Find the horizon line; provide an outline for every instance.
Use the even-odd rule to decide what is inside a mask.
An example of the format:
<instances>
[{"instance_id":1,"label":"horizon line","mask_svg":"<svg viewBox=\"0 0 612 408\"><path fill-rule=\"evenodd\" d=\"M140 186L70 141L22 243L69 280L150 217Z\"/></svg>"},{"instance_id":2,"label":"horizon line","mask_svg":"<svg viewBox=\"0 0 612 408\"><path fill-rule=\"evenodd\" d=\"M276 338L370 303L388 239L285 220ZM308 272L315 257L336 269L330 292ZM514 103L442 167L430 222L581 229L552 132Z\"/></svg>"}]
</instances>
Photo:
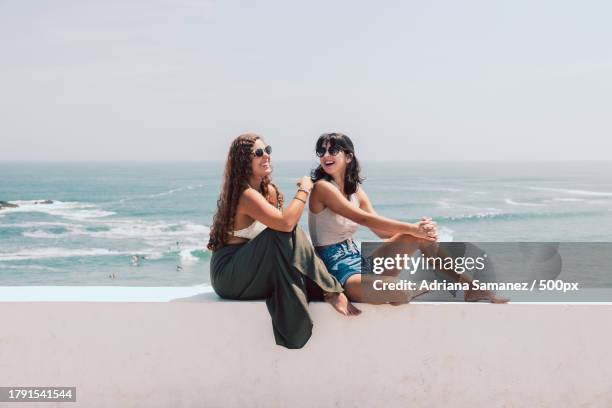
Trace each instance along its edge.
<instances>
[{"instance_id":1,"label":"horizon line","mask_svg":"<svg viewBox=\"0 0 612 408\"><path fill-rule=\"evenodd\" d=\"M207 159L203 160L183 159L176 159L128 160L121 159L111 160L106 159L88 160L60 160L52 159L44 160L22 159L16 160L0 160L0 164L12 164L16 163L25 164L85 164L89 163L102 164L109 163L142 164L152 163L171 164L179 164L183 163L187 164L204 163L224 163L226 160ZM475 160L410 160L392 159L388 160L372 159L358 159L362 162L367 163L454 163L458 164L465 163L549 163L582 163L586 162L591 163L612 163L612 159L576 159L544 160L525 159ZM280 159L273 162L282 163L308 162L317 161L317 159L293 159Z\"/></svg>"}]
</instances>

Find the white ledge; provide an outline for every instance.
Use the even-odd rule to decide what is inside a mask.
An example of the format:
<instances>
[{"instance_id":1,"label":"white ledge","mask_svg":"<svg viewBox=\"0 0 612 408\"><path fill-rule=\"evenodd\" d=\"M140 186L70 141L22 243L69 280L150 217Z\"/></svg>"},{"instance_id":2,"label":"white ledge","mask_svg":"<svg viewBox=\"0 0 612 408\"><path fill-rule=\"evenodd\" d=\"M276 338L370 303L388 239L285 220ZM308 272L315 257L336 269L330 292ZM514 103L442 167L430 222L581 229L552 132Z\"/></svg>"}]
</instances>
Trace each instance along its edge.
<instances>
[{"instance_id":1,"label":"white ledge","mask_svg":"<svg viewBox=\"0 0 612 408\"><path fill-rule=\"evenodd\" d=\"M399 307L360 305L363 315L349 318L334 312L328 304L317 302L309 305L314 322L313 336L302 350L288 350L274 344L270 319L264 302L219 301L213 293L201 293L172 302L0 302L0 314L4 317L0 330L0 383L4 386L77 386L77 407L131 406L136 407L248 406L263 407L339 407L370 406L395 407L418 406L444 407L559 406L612 406L609 380L612 376L611 331L612 305L531 305L449 304L418 303Z\"/></svg>"},{"instance_id":2,"label":"white ledge","mask_svg":"<svg viewBox=\"0 0 612 408\"><path fill-rule=\"evenodd\" d=\"M0 286L0 301L24 302L166 302L176 299L213 293L212 288L208 284L188 287L129 287L107 286Z\"/></svg>"},{"instance_id":3,"label":"white ledge","mask_svg":"<svg viewBox=\"0 0 612 408\"><path fill-rule=\"evenodd\" d=\"M131 287L109 286L0 286L0 302L158 302L187 301L200 302L221 301L210 285L203 284L189 287ZM603 300L612 300L612 289L583 289L580 293L564 295L566 300L556 300L559 295L543 293L535 294L531 293L523 294L516 292L499 294L509 297L514 304L574 304L611 305L612 301L600 301ZM453 299L446 291L437 291L428 293L416 299L413 303L427 303L451 305L468 304L457 300L463 298L463 292L459 291L457 299ZM592 301L588 299L598 299L599 301Z\"/></svg>"}]
</instances>

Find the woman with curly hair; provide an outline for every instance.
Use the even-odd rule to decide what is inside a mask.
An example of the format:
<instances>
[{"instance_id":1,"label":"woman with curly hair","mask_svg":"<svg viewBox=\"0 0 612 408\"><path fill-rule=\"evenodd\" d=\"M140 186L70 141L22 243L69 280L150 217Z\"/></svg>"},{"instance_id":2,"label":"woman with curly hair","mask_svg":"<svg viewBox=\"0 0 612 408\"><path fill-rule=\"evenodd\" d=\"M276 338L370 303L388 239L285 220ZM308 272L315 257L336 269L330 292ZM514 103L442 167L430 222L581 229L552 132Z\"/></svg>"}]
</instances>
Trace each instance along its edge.
<instances>
[{"instance_id":1,"label":"woman with curly hair","mask_svg":"<svg viewBox=\"0 0 612 408\"><path fill-rule=\"evenodd\" d=\"M241 300L265 299L271 316L276 343L289 348L302 348L311 336L312 322L308 312L308 297L319 294L339 312L346 315L355 315L361 313L347 299L340 284L327 270L323 262L316 255L311 243L297 224L301 216L313 185L309 177L304 177L299 181L296 193L287 207L283 210L283 196L280 191L271 181L271 149L258 135L247 133L236 138L231 144L225 167L224 178L207 248L214 252L211 259L211 283L216 293L223 298Z\"/></svg>"}]
</instances>

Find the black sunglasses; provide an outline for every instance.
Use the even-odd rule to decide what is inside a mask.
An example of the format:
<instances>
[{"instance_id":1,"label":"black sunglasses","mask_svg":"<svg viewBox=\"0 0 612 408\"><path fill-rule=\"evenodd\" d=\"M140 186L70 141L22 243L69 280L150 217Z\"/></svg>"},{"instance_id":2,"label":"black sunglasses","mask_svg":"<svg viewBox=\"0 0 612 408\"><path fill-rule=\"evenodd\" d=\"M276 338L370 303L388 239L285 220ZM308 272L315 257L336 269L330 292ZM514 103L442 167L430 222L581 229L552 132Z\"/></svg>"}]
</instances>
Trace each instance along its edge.
<instances>
[{"instance_id":1,"label":"black sunglasses","mask_svg":"<svg viewBox=\"0 0 612 408\"><path fill-rule=\"evenodd\" d=\"M339 146L335 145L334 146L330 146L327 150L325 147L320 147L316 149L316 155L320 158L324 156L327 151L331 156L335 156L342 150Z\"/></svg>"},{"instance_id":2,"label":"black sunglasses","mask_svg":"<svg viewBox=\"0 0 612 408\"><path fill-rule=\"evenodd\" d=\"M272 151L272 147L269 145L264 148L265 149L259 148L257 149L251 153L257 157L262 157L265 151L268 155L270 155Z\"/></svg>"}]
</instances>

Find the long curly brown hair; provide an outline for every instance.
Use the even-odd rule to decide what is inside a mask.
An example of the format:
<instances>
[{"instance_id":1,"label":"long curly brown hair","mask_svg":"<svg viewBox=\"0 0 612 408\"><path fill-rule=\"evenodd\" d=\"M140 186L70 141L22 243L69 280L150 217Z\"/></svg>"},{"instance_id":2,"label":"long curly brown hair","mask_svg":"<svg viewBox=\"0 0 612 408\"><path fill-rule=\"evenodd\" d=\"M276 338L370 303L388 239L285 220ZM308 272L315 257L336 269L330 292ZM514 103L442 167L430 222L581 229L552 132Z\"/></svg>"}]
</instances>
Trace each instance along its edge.
<instances>
[{"instance_id":1,"label":"long curly brown hair","mask_svg":"<svg viewBox=\"0 0 612 408\"><path fill-rule=\"evenodd\" d=\"M262 137L251 132L238 136L232 143L229 150L224 172L224 178L217 204L217 211L214 217L207 248L213 251L226 245L234 226L236 211L241 194L249 187L249 179L252 174L252 151L254 143ZM272 183L270 177L266 176L262 181L259 187L259 191L271 204L273 201L270 196L269 186L273 186L276 192L277 208L282 209L283 197L278 187Z\"/></svg>"}]
</instances>

